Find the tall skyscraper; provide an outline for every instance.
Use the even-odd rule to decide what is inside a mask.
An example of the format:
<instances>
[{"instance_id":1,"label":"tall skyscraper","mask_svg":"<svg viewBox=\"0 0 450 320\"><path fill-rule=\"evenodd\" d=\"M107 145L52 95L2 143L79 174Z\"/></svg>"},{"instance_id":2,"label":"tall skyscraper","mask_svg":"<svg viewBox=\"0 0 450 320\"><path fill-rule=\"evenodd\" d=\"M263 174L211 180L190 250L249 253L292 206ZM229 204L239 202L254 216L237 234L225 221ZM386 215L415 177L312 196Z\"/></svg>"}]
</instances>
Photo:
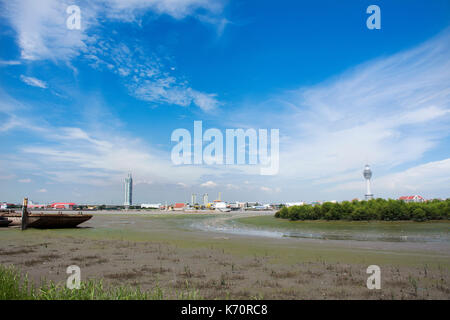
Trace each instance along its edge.
<instances>
[{"instance_id":1,"label":"tall skyscraper","mask_svg":"<svg viewBox=\"0 0 450 320\"><path fill-rule=\"evenodd\" d=\"M190 202L191 206L196 204L196 194L192 194L191 197L191 204Z\"/></svg>"},{"instance_id":2,"label":"tall skyscraper","mask_svg":"<svg viewBox=\"0 0 450 320\"><path fill-rule=\"evenodd\" d=\"M208 195L206 192L203 196L203 205L206 206L207 205L209 200L208 199Z\"/></svg>"},{"instance_id":3,"label":"tall skyscraper","mask_svg":"<svg viewBox=\"0 0 450 320\"><path fill-rule=\"evenodd\" d=\"M363 174L364 177L366 181L366 190L365 199L368 200L373 199L373 195L371 192L370 180L372 176L372 172L369 165L367 164L364 169Z\"/></svg>"},{"instance_id":4,"label":"tall skyscraper","mask_svg":"<svg viewBox=\"0 0 450 320\"><path fill-rule=\"evenodd\" d=\"M133 182L132 178L131 173L128 173L128 177L124 179L125 199L124 205L127 206L127 207L132 205L132 196Z\"/></svg>"}]
</instances>

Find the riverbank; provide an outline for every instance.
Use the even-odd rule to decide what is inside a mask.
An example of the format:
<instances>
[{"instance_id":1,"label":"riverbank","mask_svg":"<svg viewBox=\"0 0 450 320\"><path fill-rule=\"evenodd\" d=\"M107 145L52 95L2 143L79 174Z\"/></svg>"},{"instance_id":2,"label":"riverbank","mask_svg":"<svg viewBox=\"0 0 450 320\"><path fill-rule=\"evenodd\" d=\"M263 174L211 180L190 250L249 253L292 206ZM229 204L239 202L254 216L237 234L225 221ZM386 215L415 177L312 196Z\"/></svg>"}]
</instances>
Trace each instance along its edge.
<instances>
[{"instance_id":1,"label":"riverbank","mask_svg":"<svg viewBox=\"0 0 450 320\"><path fill-rule=\"evenodd\" d=\"M450 299L449 251L434 244L426 245L361 241L348 241L259 237L215 231L204 231L193 228L193 224L211 223L227 218L237 219L243 216L222 214L211 215L161 214L98 214L79 229L55 230L27 230L23 232L17 229L0 230L0 264L5 265L15 265L37 283L43 278L64 284L68 276L65 272L67 266L74 264L80 266L82 280L92 279L103 280L105 286L138 286L143 290L153 290L156 286L163 290L165 298L177 298L177 292L195 289L199 297L213 299L235 298L240 299L266 298L273 299ZM367 290L366 285L366 268L373 263L379 265L382 271L382 290Z\"/></svg>"}]
</instances>

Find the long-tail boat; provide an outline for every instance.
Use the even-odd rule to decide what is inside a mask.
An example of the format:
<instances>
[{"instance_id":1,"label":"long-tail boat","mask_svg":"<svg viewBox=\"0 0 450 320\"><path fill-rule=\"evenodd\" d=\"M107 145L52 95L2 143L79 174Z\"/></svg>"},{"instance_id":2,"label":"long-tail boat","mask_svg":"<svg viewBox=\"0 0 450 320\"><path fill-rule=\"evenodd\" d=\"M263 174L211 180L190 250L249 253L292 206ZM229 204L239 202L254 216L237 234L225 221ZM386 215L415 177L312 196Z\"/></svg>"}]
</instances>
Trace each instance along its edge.
<instances>
[{"instance_id":1,"label":"long-tail boat","mask_svg":"<svg viewBox=\"0 0 450 320\"><path fill-rule=\"evenodd\" d=\"M23 230L30 228L49 229L58 228L75 228L80 224L92 218L92 215L88 215L81 212L74 214L60 213L29 213L27 209L28 200L25 197L23 204L22 213L11 212L7 212L0 215L0 217L6 218L10 221L10 225L20 225Z\"/></svg>"}]
</instances>

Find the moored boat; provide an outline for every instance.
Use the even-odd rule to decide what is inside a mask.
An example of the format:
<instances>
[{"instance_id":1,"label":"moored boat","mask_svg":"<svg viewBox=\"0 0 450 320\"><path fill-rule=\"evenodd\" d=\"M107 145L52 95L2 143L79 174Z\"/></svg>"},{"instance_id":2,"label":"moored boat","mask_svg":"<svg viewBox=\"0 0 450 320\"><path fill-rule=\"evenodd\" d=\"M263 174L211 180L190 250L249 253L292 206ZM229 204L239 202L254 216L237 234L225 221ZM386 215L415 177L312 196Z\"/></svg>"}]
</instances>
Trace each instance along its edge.
<instances>
[{"instance_id":1,"label":"moored boat","mask_svg":"<svg viewBox=\"0 0 450 320\"><path fill-rule=\"evenodd\" d=\"M10 225L11 221L3 217L0 217L0 227L8 227Z\"/></svg>"},{"instance_id":2,"label":"moored boat","mask_svg":"<svg viewBox=\"0 0 450 320\"><path fill-rule=\"evenodd\" d=\"M92 215L88 215L80 213L74 214L66 214L58 213L54 214L40 213L34 213L27 216L26 228L38 228L42 229L63 228L75 228L80 224L92 218ZM14 212L13 214L4 214L3 218L7 219L8 224L15 225L21 225L22 221L22 215Z\"/></svg>"}]
</instances>

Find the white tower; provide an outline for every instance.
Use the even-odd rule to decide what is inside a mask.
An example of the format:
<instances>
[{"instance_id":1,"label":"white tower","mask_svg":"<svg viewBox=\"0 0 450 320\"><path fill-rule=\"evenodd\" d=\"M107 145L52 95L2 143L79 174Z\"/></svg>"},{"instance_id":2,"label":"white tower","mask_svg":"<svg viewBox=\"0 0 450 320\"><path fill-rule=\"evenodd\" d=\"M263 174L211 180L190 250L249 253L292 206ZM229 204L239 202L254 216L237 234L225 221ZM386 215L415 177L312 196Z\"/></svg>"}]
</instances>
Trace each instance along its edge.
<instances>
[{"instance_id":1,"label":"white tower","mask_svg":"<svg viewBox=\"0 0 450 320\"><path fill-rule=\"evenodd\" d=\"M127 208L128 207L132 205L132 196L133 182L132 178L131 173L129 173L127 179L126 177L124 181L125 193L125 199L124 204Z\"/></svg>"},{"instance_id":2,"label":"white tower","mask_svg":"<svg viewBox=\"0 0 450 320\"><path fill-rule=\"evenodd\" d=\"M196 194L192 194L191 197L191 206L194 206L196 203Z\"/></svg>"},{"instance_id":3,"label":"white tower","mask_svg":"<svg viewBox=\"0 0 450 320\"><path fill-rule=\"evenodd\" d=\"M203 205L206 206L207 206L209 200L208 199L208 195L206 192L203 196Z\"/></svg>"},{"instance_id":4,"label":"white tower","mask_svg":"<svg viewBox=\"0 0 450 320\"><path fill-rule=\"evenodd\" d=\"M364 177L366 181L366 190L365 199L368 200L373 199L373 195L371 192L370 180L372 176L372 172L369 165L367 164L364 169L363 174Z\"/></svg>"}]
</instances>

